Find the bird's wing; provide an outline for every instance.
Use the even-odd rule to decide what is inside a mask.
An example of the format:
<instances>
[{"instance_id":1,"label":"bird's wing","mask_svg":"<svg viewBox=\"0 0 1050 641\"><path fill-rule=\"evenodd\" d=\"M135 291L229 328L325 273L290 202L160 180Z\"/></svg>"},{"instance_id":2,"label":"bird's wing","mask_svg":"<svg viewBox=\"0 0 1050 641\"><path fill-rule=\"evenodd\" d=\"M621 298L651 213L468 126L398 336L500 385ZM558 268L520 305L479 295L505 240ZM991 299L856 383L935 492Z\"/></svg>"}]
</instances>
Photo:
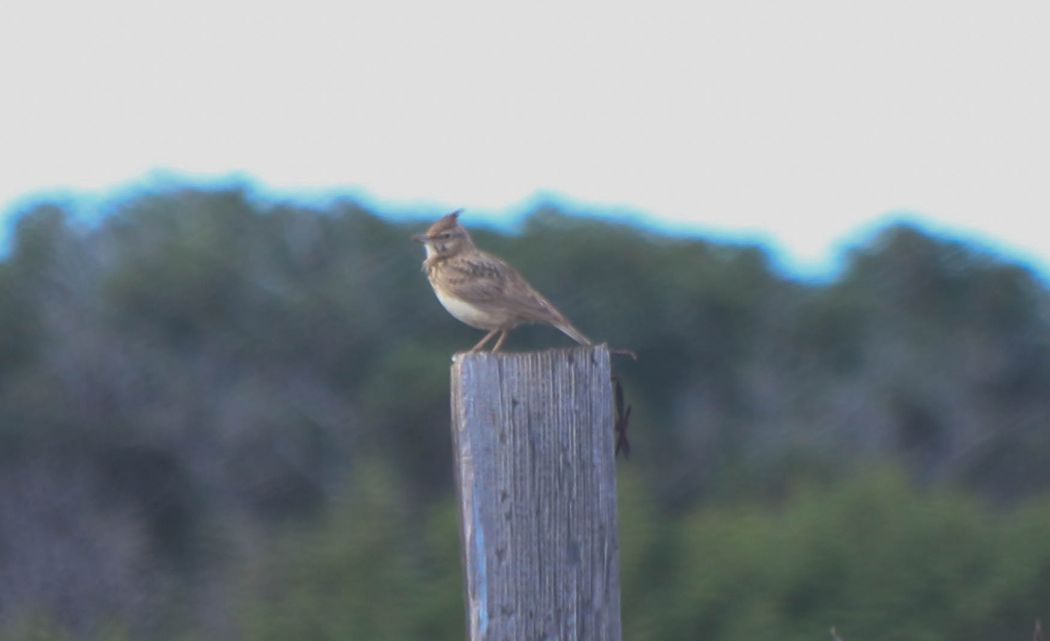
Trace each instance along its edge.
<instances>
[{"instance_id":1,"label":"bird's wing","mask_svg":"<svg viewBox=\"0 0 1050 641\"><path fill-rule=\"evenodd\" d=\"M447 262L443 282L457 297L477 305L494 304L513 310L524 321L550 322L563 320L562 316L553 305L534 289L517 270L497 257L479 251L469 256L462 256Z\"/></svg>"}]
</instances>

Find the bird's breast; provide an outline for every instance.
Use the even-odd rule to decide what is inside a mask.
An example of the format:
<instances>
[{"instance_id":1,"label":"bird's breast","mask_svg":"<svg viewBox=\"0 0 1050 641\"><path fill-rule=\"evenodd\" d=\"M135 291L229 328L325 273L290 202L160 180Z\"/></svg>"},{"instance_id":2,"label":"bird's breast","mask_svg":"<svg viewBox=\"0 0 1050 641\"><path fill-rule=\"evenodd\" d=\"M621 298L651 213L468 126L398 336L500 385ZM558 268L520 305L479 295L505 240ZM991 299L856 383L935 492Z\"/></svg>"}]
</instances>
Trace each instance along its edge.
<instances>
[{"instance_id":1,"label":"bird's breast","mask_svg":"<svg viewBox=\"0 0 1050 641\"><path fill-rule=\"evenodd\" d=\"M504 325L507 319L501 315L493 314L491 310L487 310L450 295L439 287L435 287L434 291L440 303L451 315L462 322L475 328L491 330Z\"/></svg>"}]
</instances>

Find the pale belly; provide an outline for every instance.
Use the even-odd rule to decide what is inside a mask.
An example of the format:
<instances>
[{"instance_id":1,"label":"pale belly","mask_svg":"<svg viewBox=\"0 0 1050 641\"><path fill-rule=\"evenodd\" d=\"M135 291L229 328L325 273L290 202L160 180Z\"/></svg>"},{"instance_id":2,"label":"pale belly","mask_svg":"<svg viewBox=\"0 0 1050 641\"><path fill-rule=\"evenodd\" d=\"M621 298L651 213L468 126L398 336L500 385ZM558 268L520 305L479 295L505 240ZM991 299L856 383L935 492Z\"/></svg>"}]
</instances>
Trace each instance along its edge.
<instances>
[{"instance_id":1,"label":"pale belly","mask_svg":"<svg viewBox=\"0 0 1050 641\"><path fill-rule=\"evenodd\" d=\"M463 300L446 296L435 289L435 293L440 303L452 316L464 323L476 328L490 330L504 325L507 319L499 315L493 315L480 308L463 301Z\"/></svg>"}]
</instances>

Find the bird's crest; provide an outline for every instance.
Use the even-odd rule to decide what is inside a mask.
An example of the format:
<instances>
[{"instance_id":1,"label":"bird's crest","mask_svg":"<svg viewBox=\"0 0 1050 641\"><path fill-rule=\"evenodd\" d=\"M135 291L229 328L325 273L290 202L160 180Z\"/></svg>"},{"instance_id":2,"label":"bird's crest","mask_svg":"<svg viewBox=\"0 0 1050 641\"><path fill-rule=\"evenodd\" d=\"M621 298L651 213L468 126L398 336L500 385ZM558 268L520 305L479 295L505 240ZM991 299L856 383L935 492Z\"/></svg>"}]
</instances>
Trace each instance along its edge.
<instances>
[{"instance_id":1,"label":"bird's crest","mask_svg":"<svg viewBox=\"0 0 1050 641\"><path fill-rule=\"evenodd\" d=\"M433 223L427 231L427 235L434 235L448 230L457 226L458 222L458 217L462 211L461 209L450 213Z\"/></svg>"}]
</instances>

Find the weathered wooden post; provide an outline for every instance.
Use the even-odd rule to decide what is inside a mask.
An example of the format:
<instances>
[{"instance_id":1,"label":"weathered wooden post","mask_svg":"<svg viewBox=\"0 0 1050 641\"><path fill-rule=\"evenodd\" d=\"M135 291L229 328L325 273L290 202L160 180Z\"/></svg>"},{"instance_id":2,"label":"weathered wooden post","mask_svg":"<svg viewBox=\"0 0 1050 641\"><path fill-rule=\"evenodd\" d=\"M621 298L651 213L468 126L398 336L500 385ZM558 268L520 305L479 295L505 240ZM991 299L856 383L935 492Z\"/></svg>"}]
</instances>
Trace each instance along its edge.
<instances>
[{"instance_id":1,"label":"weathered wooden post","mask_svg":"<svg viewBox=\"0 0 1050 641\"><path fill-rule=\"evenodd\" d=\"M609 350L605 345L529 353L458 354L452 368L452 424L470 641L621 641L617 515Z\"/></svg>"}]
</instances>

